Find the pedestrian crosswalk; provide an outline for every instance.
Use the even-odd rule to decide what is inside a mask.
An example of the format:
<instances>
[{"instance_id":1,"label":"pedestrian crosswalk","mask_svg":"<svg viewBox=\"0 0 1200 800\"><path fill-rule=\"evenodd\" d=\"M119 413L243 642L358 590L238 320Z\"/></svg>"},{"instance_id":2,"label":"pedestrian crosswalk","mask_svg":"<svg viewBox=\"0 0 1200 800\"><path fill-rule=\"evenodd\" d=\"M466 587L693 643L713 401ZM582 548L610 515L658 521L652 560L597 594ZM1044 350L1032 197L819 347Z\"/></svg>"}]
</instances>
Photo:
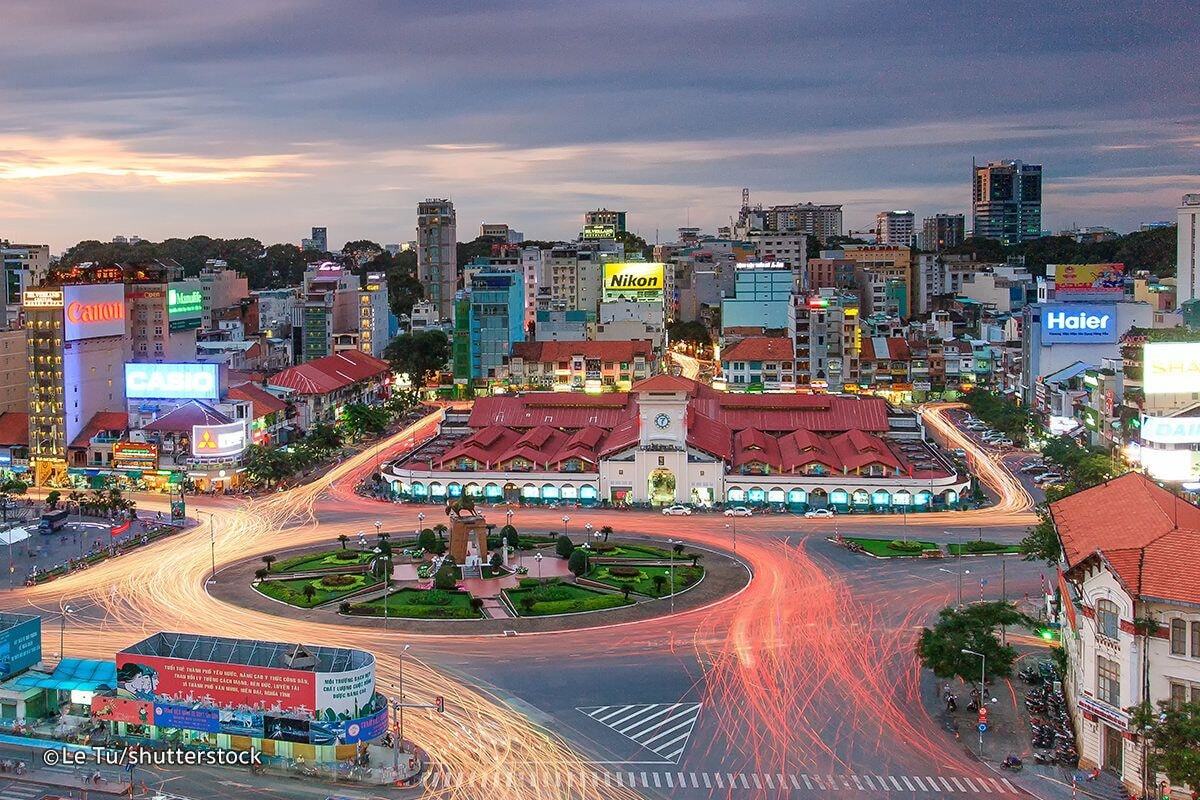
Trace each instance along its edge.
<instances>
[{"instance_id":1,"label":"pedestrian crosswalk","mask_svg":"<svg viewBox=\"0 0 1200 800\"><path fill-rule=\"evenodd\" d=\"M770 773L616 770L597 769L584 772L548 769L534 766L520 772L490 773L479 775L457 774L443 767L433 766L422 775L423 785L432 790L469 786L489 790L511 789L556 790L556 794L605 787L659 790L676 793L701 794L768 793L772 796L813 793L852 796L857 793L870 793L871 797L890 796L898 798L925 796L944 798L953 796L978 797L1019 795L1023 793L1006 779L947 775L884 775L872 773L837 774L795 773Z\"/></svg>"},{"instance_id":2,"label":"pedestrian crosswalk","mask_svg":"<svg viewBox=\"0 0 1200 800\"><path fill-rule=\"evenodd\" d=\"M41 798L45 795L46 791L45 787L27 783L13 782L6 784L0 784L0 800L34 800L37 798Z\"/></svg>"},{"instance_id":3,"label":"pedestrian crosswalk","mask_svg":"<svg viewBox=\"0 0 1200 800\"><path fill-rule=\"evenodd\" d=\"M593 720L629 739L668 761L674 761L682 754L700 713L701 703L673 703L669 704L645 704L618 706L581 707L577 709Z\"/></svg>"}]
</instances>

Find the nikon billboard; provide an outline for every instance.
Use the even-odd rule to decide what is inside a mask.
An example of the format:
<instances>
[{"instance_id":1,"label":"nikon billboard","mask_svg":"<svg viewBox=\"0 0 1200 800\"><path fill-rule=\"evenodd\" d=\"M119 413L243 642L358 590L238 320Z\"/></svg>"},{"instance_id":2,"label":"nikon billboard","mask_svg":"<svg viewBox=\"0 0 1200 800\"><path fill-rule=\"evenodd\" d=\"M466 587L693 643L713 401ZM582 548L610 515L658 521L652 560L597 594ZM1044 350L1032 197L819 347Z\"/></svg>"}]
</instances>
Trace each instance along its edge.
<instances>
[{"instance_id":1,"label":"nikon billboard","mask_svg":"<svg viewBox=\"0 0 1200 800\"><path fill-rule=\"evenodd\" d=\"M665 264L657 262L611 262L603 264L603 301L622 300L620 299L648 302L663 302L665 287Z\"/></svg>"}]
</instances>

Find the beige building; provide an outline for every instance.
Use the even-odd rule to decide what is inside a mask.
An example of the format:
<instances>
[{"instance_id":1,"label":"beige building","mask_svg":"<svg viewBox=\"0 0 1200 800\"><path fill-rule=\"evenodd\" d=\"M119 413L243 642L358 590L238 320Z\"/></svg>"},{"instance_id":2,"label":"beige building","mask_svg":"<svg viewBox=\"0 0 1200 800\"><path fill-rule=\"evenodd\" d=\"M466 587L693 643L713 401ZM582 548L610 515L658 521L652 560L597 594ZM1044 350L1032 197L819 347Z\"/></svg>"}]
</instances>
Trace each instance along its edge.
<instances>
[{"instance_id":1,"label":"beige building","mask_svg":"<svg viewBox=\"0 0 1200 800\"><path fill-rule=\"evenodd\" d=\"M27 412L28 408L27 388L28 384L28 366L26 348L26 331L22 328L11 328L6 330L0 330L0 412Z\"/></svg>"},{"instance_id":2,"label":"beige building","mask_svg":"<svg viewBox=\"0 0 1200 800\"><path fill-rule=\"evenodd\" d=\"M856 272L861 272L865 279L859 283L879 296L863 298L863 305L873 310L877 309L880 303L871 301L881 299L887 282L894 280L903 281L905 288L905 300L899 310L901 315L906 318L911 317L913 312L914 264L913 252L909 247L878 245L847 245L839 257L856 262Z\"/></svg>"}]
</instances>

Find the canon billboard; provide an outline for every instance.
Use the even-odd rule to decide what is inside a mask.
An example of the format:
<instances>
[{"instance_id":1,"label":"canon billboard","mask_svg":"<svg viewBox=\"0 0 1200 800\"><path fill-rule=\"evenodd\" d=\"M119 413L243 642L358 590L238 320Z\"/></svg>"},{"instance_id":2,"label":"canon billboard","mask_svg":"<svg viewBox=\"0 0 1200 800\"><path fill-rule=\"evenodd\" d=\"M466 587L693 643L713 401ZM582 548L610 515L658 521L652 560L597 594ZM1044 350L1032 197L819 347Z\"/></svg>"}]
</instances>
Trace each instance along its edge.
<instances>
[{"instance_id":1,"label":"canon billboard","mask_svg":"<svg viewBox=\"0 0 1200 800\"><path fill-rule=\"evenodd\" d=\"M1041 309L1041 338L1044 343L1099 343L1110 344L1118 341L1117 318L1117 310L1115 305L1100 305L1067 303L1043 305Z\"/></svg>"},{"instance_id":2,"label":"canon billboard","mask_svg":"<svg viewBox=\"0 0 1200 800\"><path fill-rule=\"evenodd\" d=\"M71 341L114 336L123 336L127 335L126 322L125 290L123 284L70 285L63 287L64 328L64 340Z\"/></svg>"}]
</instances>

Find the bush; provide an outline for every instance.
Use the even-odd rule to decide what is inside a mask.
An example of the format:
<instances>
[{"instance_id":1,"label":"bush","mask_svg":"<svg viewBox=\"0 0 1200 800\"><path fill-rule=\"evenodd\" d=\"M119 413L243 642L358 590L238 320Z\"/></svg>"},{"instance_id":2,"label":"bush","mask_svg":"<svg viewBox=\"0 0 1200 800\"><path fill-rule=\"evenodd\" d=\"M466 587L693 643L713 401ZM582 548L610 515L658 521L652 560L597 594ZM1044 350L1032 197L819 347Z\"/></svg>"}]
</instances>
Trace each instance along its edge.
<instances>
[{"instance_id":1,"label":"bush","mask_svg":"<svg viewBox=\"0 0 1200 800\"><path fill-rule=\"evenodd\" d=\"M260 581L266 578L269 572L265 569L261 568L255 571L255 578Z\"/></svg>"},{"instance_id":2,"label":"bush","mask_svg":"<svg viewBox=\"0 0 1200 800\"><path fill-rule=\"evenodd\" d=\"M965 551L973 553L981 553L998 551L1004 549L1004 545L995 542L985 541L980 541L976 540L967 542L964 547Z\"/></svg>"},{"instance_id":3,"label":"bush","mask_svg":"<svg viewBox=\"0 0 1200 800\"><path fill-rule=\"evenodd\" d=\"M518 584L519 588L525 589L530 588L534 588L540 585L540 582L535 578L520 578Z\"/></svg>"},{"instance_id":4,"label":"bush","mask_svg":"<svg viewBox=\"0 0 1200 800\"><path fill-rule=\"evenodd\" d=\"M618 545L614 543L604 542L597 542L592 545L592 549L599 553L605 553L613 551L617 549Z\"/></svg>"},{"instance_id":5,"label":"bush","mask_svg":"<svg viewBox=\"0 0 1200 800\"><path fill-rule=\"evenodd\" d=\"M418 547L425 549L427 551L433 551L438 544L438 540L435 533L430 528L425 528L420 533L417 540Z\"/></svg>"},{"instance_id":6,"label":"bush","mask_svg":"<svg viewBox=\"0 0 1200 800\"><path fill-rule=\"evenodd\" d=\"M447 590L455 590L457 583L457 571L455 565L448 560L446 560L434 576L434 585L436 589Z\"/></svg>"},{"instance_id":7,"label":"bush","mask_svg":"<svg viewBox=\"0 0 1200 800\"><path fill-rule=\"evenodd\" d=\"M360 555L359 551L339 550L338 552L334 553L332 557L334 560L352 562L359 560Z\"/></svg>"},{"instance_id":8,"label":"bush","mask_svg":"<svg viewBox=\"0 0 1200 800\"><path fill-rule=\"evenodd\" d=\"M569 537L565 535L560 535L556 542L556 552L559 557L563 559L568 559L575 549L575 546Z\"/></svg>"},{"instance_id":9,"label":"bush","mask_svg":"<svg viewBox=\"0 0 1200 800\"><path fill-rule=\"evenodd\" d=\"M339 612L342 614L347 614L351 613L352 605L349 601L342 601L339 605Z\"/></svg>"},{"instance_id":10,"label":"bush","mask_svg":"<svg viewBox=\"0 0 1200 800\"><path fill-rule=\"evenodd\" d=\"M518 530L512 525L506 525L499 529L499 534L502 539L507 539L507 543L515 548L520 549L520 546Z\"/></svg>"},{"instance_id":11,"label":"bush","mask_svg":"<svg viewBox=\"0 0 1200 800\"><path fill-rule=\"evenodd\" d=\"M405 596L409 603L415 605L448 605L452 599L452 595L447 591L440 589L433 589L416 594L407 592Z\"/></svg>"},{"instance_id":12,"label":"bush","mask_svg":"<svg viewBox=\"0 0 1200 800\"><path fill-rule=\"evenodd\" d=\"M358 580L358 576L352 575L330 575L322 578L319 582L322 587L333 589L346 587L355 584Z\"/></svg>"},{"instance_id":13,"label":"bush","mask_svg":"<svg viewBox=\"0 0 1200 800\"><path fill-rule=\"evenodd\" d=\"M640 577L641 573L640 569L636 567L624 566L610 566L606 568L611 576L615 577L626 578L635 578Z\"/></svg>"},{"instance_id":14,"label":"bush","mask_svg":"<svg viewBox=\"0 0 1200 800\"><path fill-rule=\"evenodd\" d=\"M895 550L906 552L918 552L924 549L920 541L898 539L890 541L890 547Z\"/></svg>"},{"instance_id":15,"label":"bush","mask_svg":"<svg viewBox=\"0 0 1200 800\"><path fill-rule=\"evenodd\" d=\"M582 549L577 549L569 555L568 567L575 576L580 576L586 573L589 568L589 559L586 551Z\"/></svg>"}]
</instances>

